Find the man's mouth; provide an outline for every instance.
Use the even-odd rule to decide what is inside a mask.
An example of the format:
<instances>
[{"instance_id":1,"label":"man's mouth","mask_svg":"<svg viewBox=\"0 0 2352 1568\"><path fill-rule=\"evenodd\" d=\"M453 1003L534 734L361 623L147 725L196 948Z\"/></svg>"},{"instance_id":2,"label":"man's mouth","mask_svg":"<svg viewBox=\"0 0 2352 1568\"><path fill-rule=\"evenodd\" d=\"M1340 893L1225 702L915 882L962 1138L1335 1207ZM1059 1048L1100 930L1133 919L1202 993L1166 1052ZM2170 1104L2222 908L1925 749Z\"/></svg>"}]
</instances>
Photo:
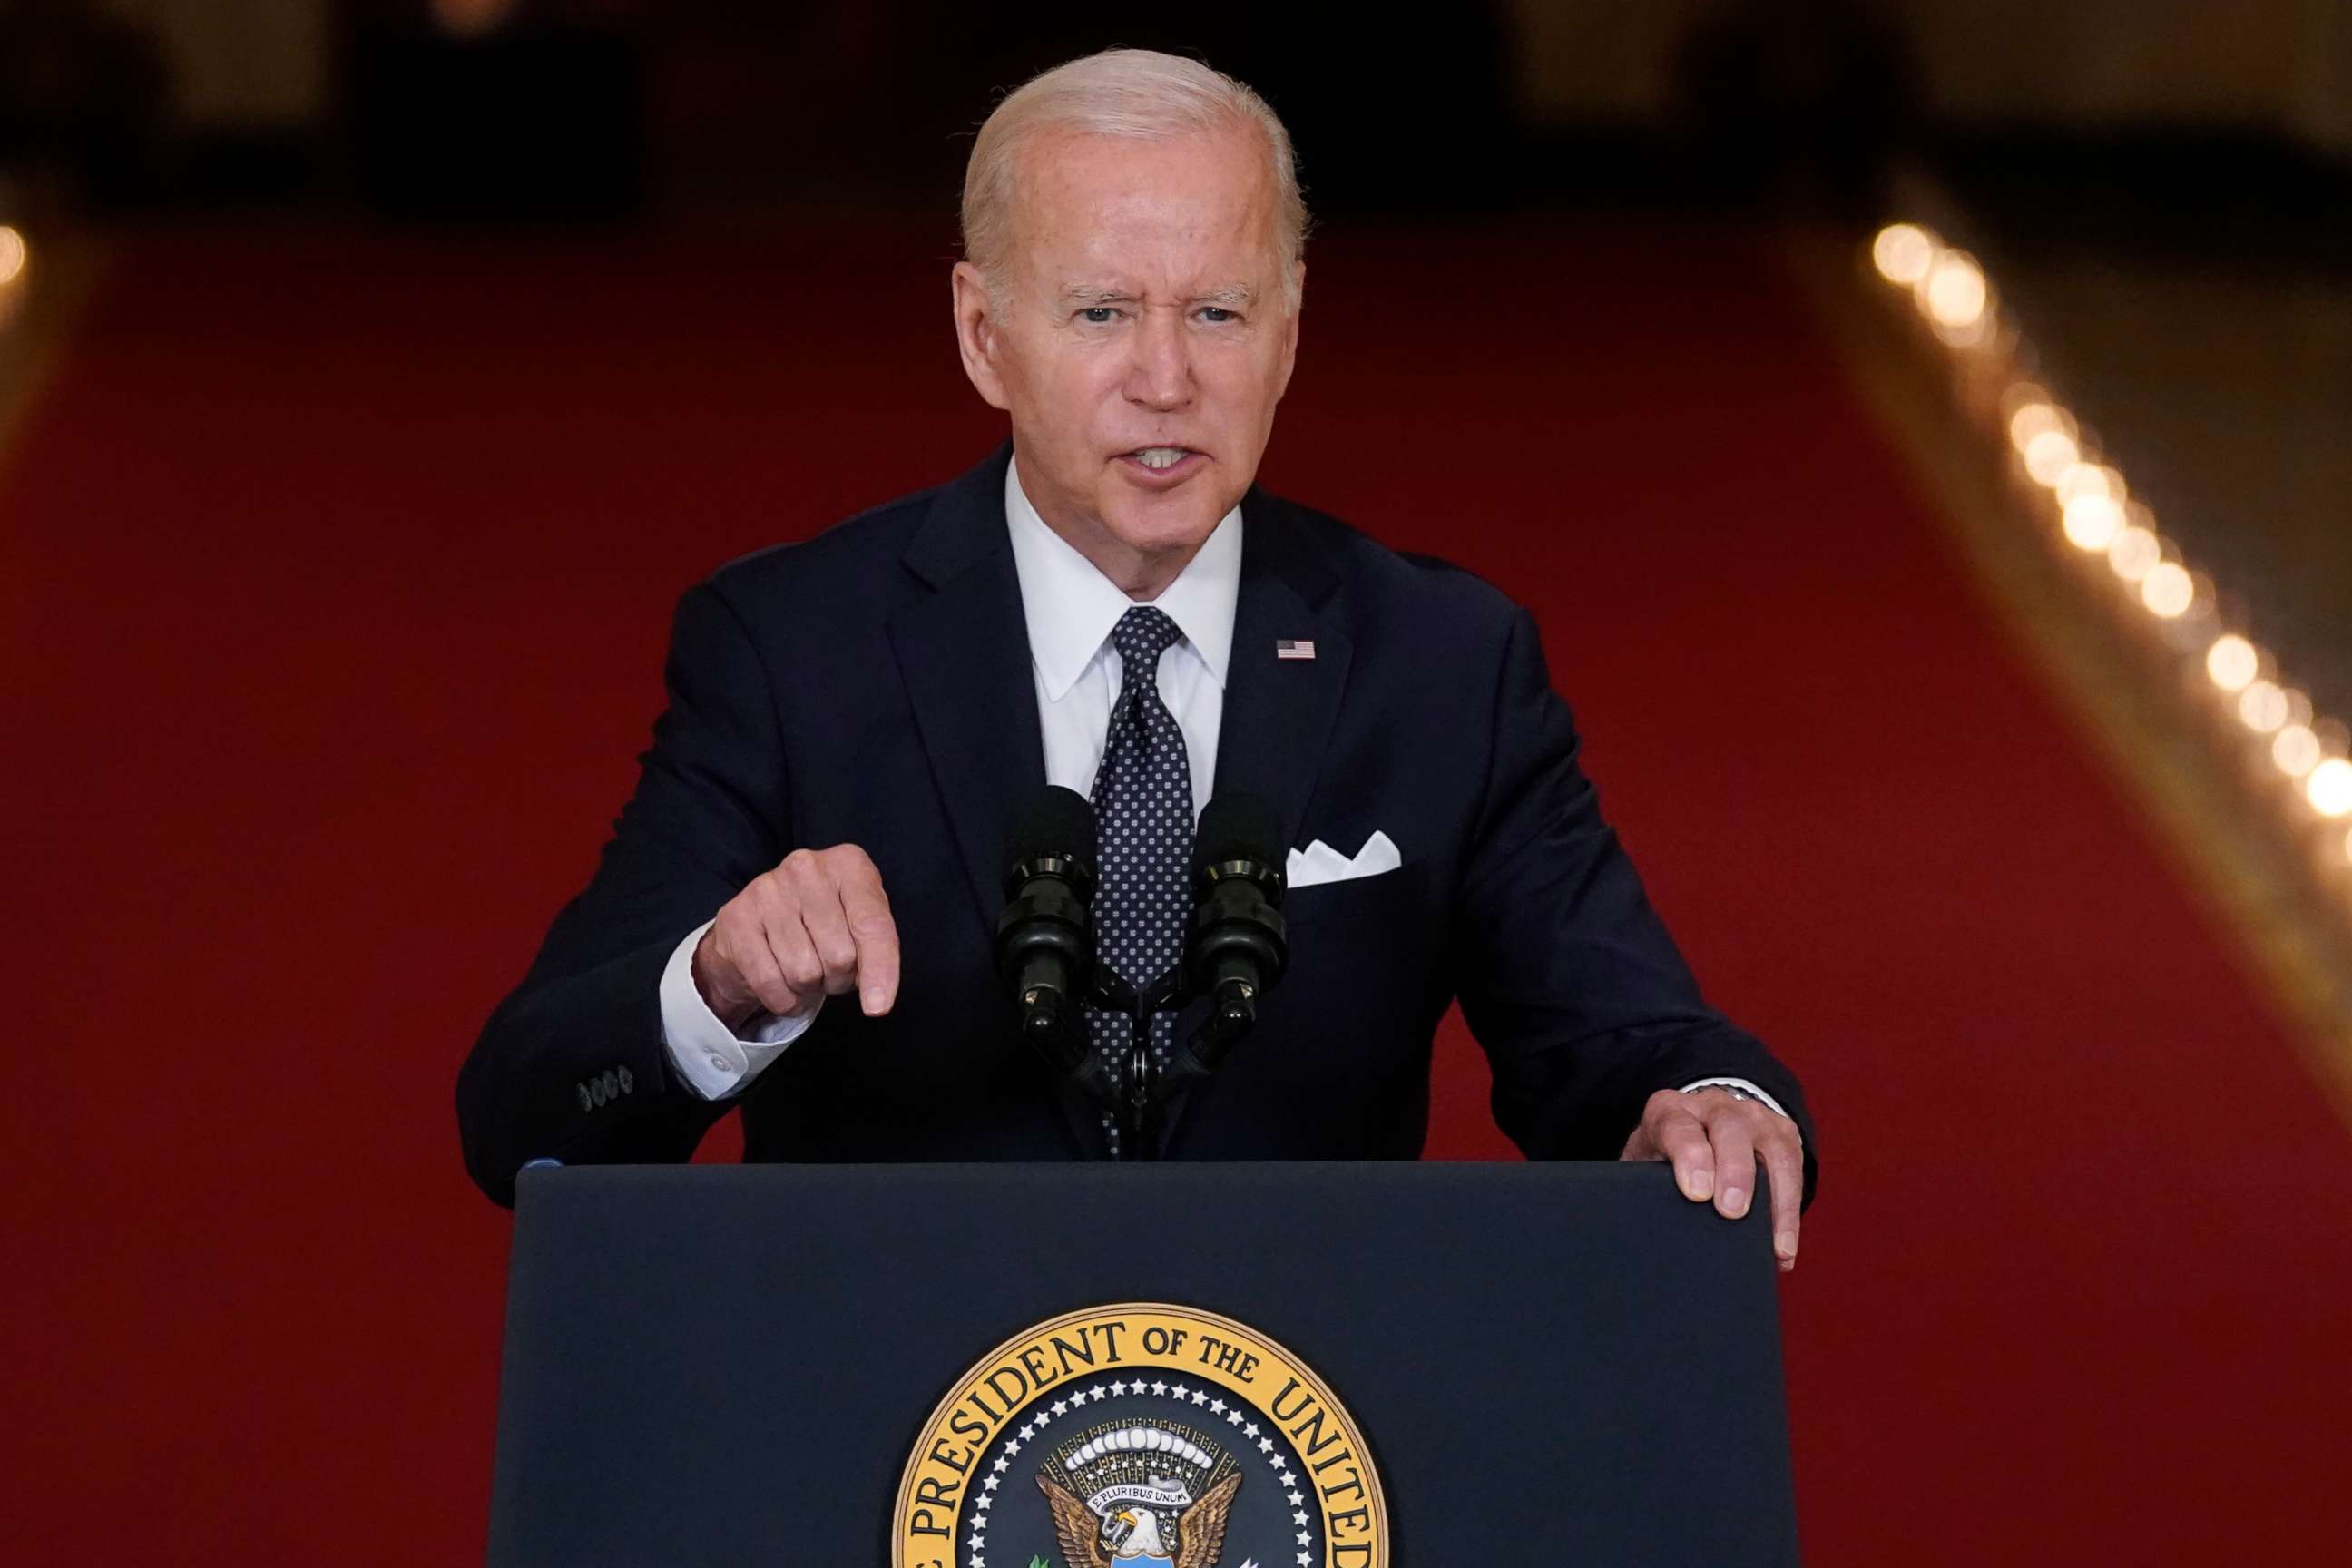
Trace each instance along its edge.
<instances>
[{"instance_id":1,"label":"man's mouth","mask_svg":"<svg viewBox=\"0 0 2352 1568\"><path fill-rule=\"evenodd\" d=\"M1161 446L1139 448L1124 456L1155 470L1164 470L1172 468L1192 454L1192 449L1180 447Z\"/></svg>"},{"instance_id":2,"label":"man's mouth","mask_svg":"<svg viewBox=\"0 0 2352 1568\"><path fill-rule=\"evenodd\" d=\"M1168 474L1185 467L1202 455L1193 449L1179 447L1160 446L1139 448L1122 455L1121 460L1157 475Z\"/></svg>"}]
</instances>

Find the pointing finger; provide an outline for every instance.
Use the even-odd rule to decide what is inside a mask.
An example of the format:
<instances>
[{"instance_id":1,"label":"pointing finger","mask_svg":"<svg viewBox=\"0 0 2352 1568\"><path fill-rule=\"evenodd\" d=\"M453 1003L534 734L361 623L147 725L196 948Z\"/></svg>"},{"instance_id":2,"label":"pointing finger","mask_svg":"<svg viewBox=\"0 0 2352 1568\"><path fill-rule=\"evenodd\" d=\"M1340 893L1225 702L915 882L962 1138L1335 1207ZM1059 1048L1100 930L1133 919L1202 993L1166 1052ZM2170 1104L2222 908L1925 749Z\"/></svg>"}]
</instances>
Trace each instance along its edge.
<instances>
[{"instance_id":1,"label":"pointing finger","mask_svg":"<svg viewBox=\"0 0 2352 1568\"><path fill-rule=\"evenodd\" d=\"M867 877L846 876L841 887L842 904L856 947L856 966L863 1011L871 1017L887 1014L894 1004L900 973L900 952L897 931L879 881L869 864Z\"/></svg>"}]
</instances>

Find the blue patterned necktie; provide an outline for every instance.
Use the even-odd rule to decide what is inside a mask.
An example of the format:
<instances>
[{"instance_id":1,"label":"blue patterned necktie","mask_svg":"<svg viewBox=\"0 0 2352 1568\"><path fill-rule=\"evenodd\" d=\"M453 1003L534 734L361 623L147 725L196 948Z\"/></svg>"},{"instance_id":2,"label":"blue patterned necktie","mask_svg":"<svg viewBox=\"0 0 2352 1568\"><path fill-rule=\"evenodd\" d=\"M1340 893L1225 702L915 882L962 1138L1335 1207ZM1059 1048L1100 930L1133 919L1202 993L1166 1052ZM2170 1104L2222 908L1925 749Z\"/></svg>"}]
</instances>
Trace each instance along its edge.
<instances>
[{"instance_id":1,"label":"blue patterned necktie","mask_svg":"<svg viewBox=\"0 0 2352 1568\"><path fill-rule=\"evenodd\" d=\"M1098 959L1139 990L1177 963L1186 913L1185 885L1194 833L1191 777L1185 739L1158 689L1160 658L1182 635L1171 618L1156 607L1141 605L1127 610L1111 635L1121 663L1121 688L1112 709L1106 750L1092 792L1098 825L1099 886L1094 908ZM1094 1012L1089 1020L1093 1046L1116 1082L1130 1048L1130 1024L1118 1013ZM1153 1018L1150 1042L1156 1063L1164 1065L1172 1037L1175 1015L1163 1012ZM1115 1115L1106 1111L1103 1122L1111 1155L1120 1155L1121 1131Z\"/></svg>"}]
</instances>

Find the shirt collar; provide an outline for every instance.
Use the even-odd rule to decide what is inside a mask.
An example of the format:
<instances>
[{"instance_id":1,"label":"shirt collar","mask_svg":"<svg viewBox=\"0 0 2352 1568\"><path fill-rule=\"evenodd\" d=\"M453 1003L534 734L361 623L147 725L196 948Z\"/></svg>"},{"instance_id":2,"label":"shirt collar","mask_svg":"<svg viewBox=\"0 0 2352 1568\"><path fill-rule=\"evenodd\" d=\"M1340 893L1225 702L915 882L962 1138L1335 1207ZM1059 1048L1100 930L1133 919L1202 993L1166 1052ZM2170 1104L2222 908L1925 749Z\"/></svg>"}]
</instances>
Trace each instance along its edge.
<instances>
[{"instance_id":1,"label":"shirt collar","mask_svg":"<svg viewBox=\"0 0 2352 1568\"><path fill-rule=\"evenodd\" d=\"M1043 521L1020 486L1016 459L1007 466L1004 502L1032 653L1049 701L1059 701L1085 671L1124 614L1136 603ZM1227 512L1181 572L1153 603L1172 619L1223 689L1225 683L1238 596L1243 521L1238 505Z\"/></svg>"}]
</instances>

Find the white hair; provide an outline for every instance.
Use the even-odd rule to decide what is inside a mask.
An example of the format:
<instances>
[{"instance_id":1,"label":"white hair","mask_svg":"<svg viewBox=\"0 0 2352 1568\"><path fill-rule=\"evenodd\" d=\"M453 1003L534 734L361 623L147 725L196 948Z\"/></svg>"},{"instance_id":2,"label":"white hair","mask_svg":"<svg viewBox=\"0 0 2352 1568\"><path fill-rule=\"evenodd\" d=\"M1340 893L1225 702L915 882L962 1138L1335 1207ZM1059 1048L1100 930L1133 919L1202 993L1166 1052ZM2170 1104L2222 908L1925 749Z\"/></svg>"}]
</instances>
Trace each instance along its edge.
<instances>
[{"instance_id":1,"label":"white hair","mask_svg":"<svg viewBox=\"0 0 2352 1568\"><path fill-rule=\"evenodd\" d=\"M982 126L968 161L961 211L965 256L987 279L993 297L1007 261L1019 153L1033 140L1055 132L1158 140L1255 126L1265 139L1276 196L1276 224L1286 310L1297 311L1301 293L1301 265L1309 221L1297 177L1293 142L1278 117L1255 90L1197 60L1150 50L1124 48L1101 51L1046 70L1006 95Z\"/></svg>"}]
</instances>

